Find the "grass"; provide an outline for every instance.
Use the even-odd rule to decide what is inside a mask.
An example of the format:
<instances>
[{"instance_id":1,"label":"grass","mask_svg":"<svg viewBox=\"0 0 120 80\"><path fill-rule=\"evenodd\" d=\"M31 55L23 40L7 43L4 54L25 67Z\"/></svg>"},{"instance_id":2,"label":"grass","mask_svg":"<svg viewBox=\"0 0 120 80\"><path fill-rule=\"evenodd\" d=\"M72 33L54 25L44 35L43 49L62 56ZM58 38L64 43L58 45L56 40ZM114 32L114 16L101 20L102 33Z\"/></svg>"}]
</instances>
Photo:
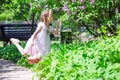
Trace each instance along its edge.
<instances>
[{"instance_id":1,"label":"grass","mask_svg":"<svg viewBox=\"0 0 120 80\"><path fill-rule=\"evenodd\" d=\"M3 47L3 41L0 41L0 47Z\"/></svg>"}]
</instances>

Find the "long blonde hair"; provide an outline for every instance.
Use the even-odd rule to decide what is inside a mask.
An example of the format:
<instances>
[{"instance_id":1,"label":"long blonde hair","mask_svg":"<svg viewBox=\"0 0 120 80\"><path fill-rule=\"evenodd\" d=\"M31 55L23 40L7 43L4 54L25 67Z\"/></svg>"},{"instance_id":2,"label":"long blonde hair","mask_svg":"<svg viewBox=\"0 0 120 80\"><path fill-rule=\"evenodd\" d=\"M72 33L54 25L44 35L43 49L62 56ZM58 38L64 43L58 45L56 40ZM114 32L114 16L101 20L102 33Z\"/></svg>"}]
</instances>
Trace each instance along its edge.
<instances>
[{"instance_id":1,"label":"long blonde hair","mask_svg":"<svg viewBox=\"0 0 120 80\"><path fill-rule=\"evenodd\" d=\"M45 23L46 26L49 26L50 22L50 18L52 15L52 11L50 10L44 10L43 12L42 10L40 17L40 21Z\"/></svg>"}]
</instances>

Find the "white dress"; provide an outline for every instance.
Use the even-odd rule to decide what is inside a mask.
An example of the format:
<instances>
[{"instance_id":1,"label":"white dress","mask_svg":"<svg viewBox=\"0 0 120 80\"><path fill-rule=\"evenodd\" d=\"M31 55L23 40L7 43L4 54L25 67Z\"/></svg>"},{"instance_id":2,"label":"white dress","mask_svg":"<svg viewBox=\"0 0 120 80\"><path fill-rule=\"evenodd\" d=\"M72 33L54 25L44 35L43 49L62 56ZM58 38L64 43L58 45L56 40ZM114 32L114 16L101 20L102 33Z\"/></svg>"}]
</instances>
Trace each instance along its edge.
<instances>
[{"instance_id":1,"label":"white dress","mask_svg":"<svg viewBox=\"0 0 120 80\"><path fill-rule=\"evenodd\" d=\"M30 46L31 38L28 40L26 45L24 51L31 56L35 55L36 54L40 55L38 56L43 56L49 54L50 52L50 32L54 30L54 28L50 26L49 28L47 27L46 26L43 22L39 22L37 26L42 26L43 27L40 32L39 32L34 40L33 46Z\"/></svg>"}]
</instances>

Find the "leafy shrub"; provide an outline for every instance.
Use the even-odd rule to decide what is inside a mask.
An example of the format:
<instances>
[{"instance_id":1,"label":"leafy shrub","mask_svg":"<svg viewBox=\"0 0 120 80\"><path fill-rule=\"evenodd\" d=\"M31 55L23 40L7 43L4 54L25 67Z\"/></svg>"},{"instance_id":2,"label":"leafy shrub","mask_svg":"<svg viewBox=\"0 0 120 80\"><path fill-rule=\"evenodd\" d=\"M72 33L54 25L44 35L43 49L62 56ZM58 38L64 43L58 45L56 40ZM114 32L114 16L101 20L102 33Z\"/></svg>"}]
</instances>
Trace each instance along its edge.
<instances>
[{"instance_id":1,"label":"leafy shrub","mask_svg":"<svg viewBox=\"0 0 120 80\"><path fill-rule=\"evenodd\" d=\"M0 50L0 58L2 58L8 60L9 60L16 63L21 57L21 55L17 49L14 45L7 45L9 46L1 47Z\"/></svg>"},{"instance_id":2,"label":"leafy shrub","mask_svg":"<svg viewBox=\"0 0 120 80\"><path fill-rule=\"evenodd\" d=\"M50 54L47 56L42 57L42 59L38 64L32 65L28 65L26 58L27 57L21 57L21 56L16 47L12 45L0 48L0 58L3 58L15 62L19 65L28 67L33 68L34 71L38 73L37 74L40 80L43 78L44 78L47 80L120 80L120 76L119 78L120 72L120 48L119 50L120 44L120 40L119 42L120 37L113 37L109 38L101 39L94 41L90 41L86 43L85 42L77 44L63 44L53 43L51 46L51 54ZM23 45L24 47L24 44Z\"/></svg>"},{"instance_id":3,"label":"leafy shrub","mask_svg":"<svg viewBox=\"0 0 120 80\"><path fill-rule=\"evenodd\" d=\"M30 66L27 62L26 57L22 56L18 50L15 45L8 45L4 47L0 47L0 58L7 60L9 60L15 63L17 63L17 65L22 66L28 67L29 68L33 66L31 64ZM25 44L24 41L23 43L22 41L21 44L24 48Z\"/></svg>"},{"instance_id":4,"label":"leafy shrub","mask_svg":"<svg viewBox=\"0 0 120 80\"><path fill-rule=\"evenodd\" d=\"M34 71L36 71L38 76L40 80L43 78L44 78L47 80L118 80L120 79L119 74L120 76L120 49L119 51L120 42L117 38L119 37L111 37L113 38L108 38L102 39L95 41L89 41L88 43L70 44L66 45L62 44L52 44L51 53L49 56L43 57L42 56L42 60L39 63L34 66Z\"/></svg>"}]
</instances>

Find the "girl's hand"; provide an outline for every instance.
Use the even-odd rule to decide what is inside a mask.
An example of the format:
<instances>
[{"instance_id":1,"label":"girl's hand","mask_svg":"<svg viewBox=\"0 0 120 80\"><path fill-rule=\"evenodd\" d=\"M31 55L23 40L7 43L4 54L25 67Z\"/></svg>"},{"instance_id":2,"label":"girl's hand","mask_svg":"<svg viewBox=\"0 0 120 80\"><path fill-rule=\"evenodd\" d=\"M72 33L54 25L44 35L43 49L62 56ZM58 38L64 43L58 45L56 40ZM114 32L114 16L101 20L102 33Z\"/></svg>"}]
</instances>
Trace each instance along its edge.
<instances>
[{"instance_id":1,"label":"girl's hand","mask_svg":"<svg viewBox=\"0 0 120 80\"><path fill-rule=\"evenodd\" d=\"M56 22L57 27L60 23L60 20L58 19Z\"/></svg>"},{"instance_id":2,"label":"girl's hand","mask_svg":"<svg viewBox=\"0 0 120 80\"><path fill-rule=\"evenodd\" d=\"M30 41L30 45L33 46L34 41L31 36Z\"/></svg>"}]
</instances>

